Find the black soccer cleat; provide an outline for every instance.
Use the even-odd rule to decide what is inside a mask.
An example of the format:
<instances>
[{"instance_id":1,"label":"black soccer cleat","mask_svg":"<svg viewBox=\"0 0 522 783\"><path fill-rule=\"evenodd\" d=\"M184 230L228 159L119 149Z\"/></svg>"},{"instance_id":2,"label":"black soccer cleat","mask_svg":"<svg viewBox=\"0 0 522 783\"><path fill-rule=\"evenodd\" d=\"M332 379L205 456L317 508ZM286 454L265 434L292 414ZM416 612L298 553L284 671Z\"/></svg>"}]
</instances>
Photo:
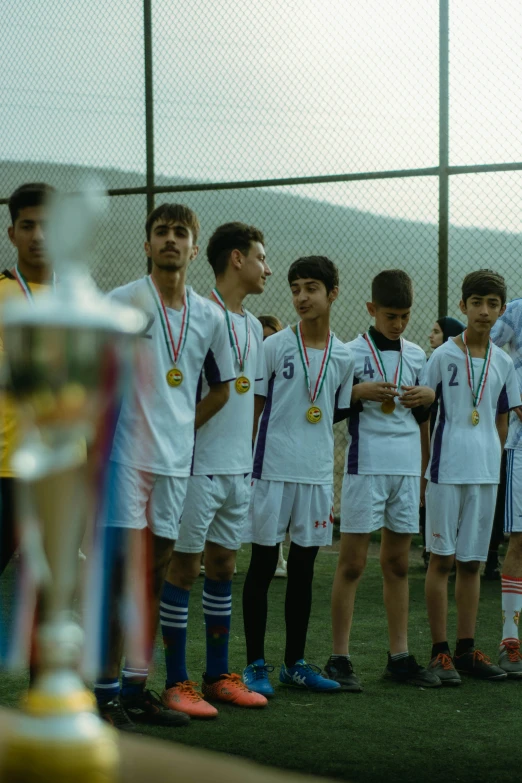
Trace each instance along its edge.
<instances>
[{"instance_id":1,"label":"black soccer cleat","mask_svg":"<svg viewBox=\"0 0 522 783\"><path fill-rule=\"evenodd\" d=\"M432 688L441 686L441 680L436 674L421 666L417 663L413 655L407 656L396 661L392 661L390 653L388 653L388 662L383 675L384 679L391 680L396 682L414 685L418 687Z\"/></svg>"},{"instance_id":2,"label":"black soccer cleat","mask_svg":"<svg viewBox=\"0 0 522 783\"><path fill-rule=\"evenodd\" d=\"M456 670L460 673L464 673L478 679L496 681L507 679L507 673L500 667L492 663L488 656L487 656L479 650L473 648L460 656L454 655L453 662Z\"/></svg>"},{"instance_id":3,"label":"black soccer cleat","mask_svg":"<svg viewBox=\"0 0 522 783\"><path fill-rule=\"evenodd\" d=\"M139 729L129 717L121 703L119 696L116 697L107 702L98 705L98 710L101 718L116 729L120 731L124 731L130 733L139 733Z\"/></svg>"},{"instance_id":4,"label":"black soccer cleat","mask_svg":"<svg viewBox=\"0 0 522 783\"><path fill-rule=\"evenodd\" d=\"M339 656L334 658L330 657L324 668L324 671L328 679L338 682L342 691L355 693L363 690L361 683L354 672L352 663L350 659L344 656Z\"/></svg>"},{"instance_id":5,"label":"black soccer cleat","mask_svg":"<svg viewBox=\"0 0 522 783\"><path fill-rule=\"evenodd\" d=\"M130 719L136 723L160 726L173 727L185 726L190 722L190 718L187 714L165 707L157 694L153 691L146 689L142 689L138 694L124 698L120 696L121 702Z\"/></svg>"}]
</instances>

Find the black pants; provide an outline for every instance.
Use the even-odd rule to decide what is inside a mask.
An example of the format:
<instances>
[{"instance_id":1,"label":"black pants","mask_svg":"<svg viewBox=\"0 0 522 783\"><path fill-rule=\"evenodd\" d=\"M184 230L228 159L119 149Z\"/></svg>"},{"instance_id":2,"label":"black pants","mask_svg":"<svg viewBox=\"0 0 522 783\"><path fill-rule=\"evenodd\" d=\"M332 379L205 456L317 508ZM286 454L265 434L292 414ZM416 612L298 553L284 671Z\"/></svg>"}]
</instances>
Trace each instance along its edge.
<instances>
[{"instance_id":1,"label":"black pants","mask_svg":"<svg viewBox=\"0 0 522 783\"><path fill-rule=\"evenodd\" d=\"M10 561L16 549L18 542L16 533L14 508L15 482L15 478L0 477L0 576Z\"/></svg>"}]
</instances>

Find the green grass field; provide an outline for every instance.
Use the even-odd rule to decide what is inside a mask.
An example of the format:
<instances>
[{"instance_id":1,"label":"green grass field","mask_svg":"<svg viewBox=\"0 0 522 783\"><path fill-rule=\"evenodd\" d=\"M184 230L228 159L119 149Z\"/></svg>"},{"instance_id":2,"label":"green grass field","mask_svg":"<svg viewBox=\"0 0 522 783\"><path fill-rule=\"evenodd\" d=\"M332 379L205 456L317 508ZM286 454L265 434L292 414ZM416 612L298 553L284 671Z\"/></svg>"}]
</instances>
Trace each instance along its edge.
<instances>
[{"instance_id":1,"label":"green grass field","mask_svg":"<svg viewBox=\"0 0 522 783\"><path fill-rule=\"evenodd\" d=\"M216 721L193 722L186 728L173 730L150 729L146 732L166 740L246 757L261 763L361 783L418 781L438 783L449 781L497 782L520 781L520 718L522 703L522 682L489 683L466 680L461 688L425 690L382 682L381 675L386 661L387 639L385 616L381 598L381 575L375 550L361 584L357 600L351 647L353 663L365 686L362 694L315 695L279 686L267 709L249 712L224 705ZM337 558L335 552L321 551L317 559L314 598L307 651L308 661L324 665L330 652L330 589ZM410 648L420 662L426 663L430 653L430 640L423 598L424 575L417 547L412 552L411 583ZM477 636L481 648L495 659L501 628L499 583L484 583ZM275 665L274 684L284 648L283 604L286 580L275 580L271 588L266 658ZM200 681L205 659L203 617L201 607L202 578L192 593L189 626L188 670L193 678ZM232 669L239 672L244 665L245 646L242 635L241 592L249 556L248 546L243 548L238 561L239 573L235 579L230 661ZM0 680L0 703L14 707L27 685L27 675L3 674ZM150 685L159 691L163 688L164 668L161 650L158 644ZM450 641L455 637L455 607L450 610ZM3 581L3 597L12 581L12 568Z\"/></svg>"}]
</instances>

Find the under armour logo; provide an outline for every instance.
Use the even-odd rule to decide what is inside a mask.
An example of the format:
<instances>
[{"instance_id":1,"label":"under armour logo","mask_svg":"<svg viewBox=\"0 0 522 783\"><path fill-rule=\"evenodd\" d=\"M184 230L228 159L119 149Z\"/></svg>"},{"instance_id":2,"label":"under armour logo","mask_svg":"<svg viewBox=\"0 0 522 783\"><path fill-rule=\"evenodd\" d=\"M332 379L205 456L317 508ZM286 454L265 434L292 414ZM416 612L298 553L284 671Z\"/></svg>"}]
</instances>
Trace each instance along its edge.
<instances>
[{"instance_id":1,"label":"under armour logo","mask_svg":"<svg viewBox=\"0 0 522 783\"><path fill-rule=\"evenodd\" d=\"M327 522L325 521L321 521L323 522L316 521L315 523L315 527L316 529L320 527L326 528L327 526Z\"/></svg>"}]
</instances>

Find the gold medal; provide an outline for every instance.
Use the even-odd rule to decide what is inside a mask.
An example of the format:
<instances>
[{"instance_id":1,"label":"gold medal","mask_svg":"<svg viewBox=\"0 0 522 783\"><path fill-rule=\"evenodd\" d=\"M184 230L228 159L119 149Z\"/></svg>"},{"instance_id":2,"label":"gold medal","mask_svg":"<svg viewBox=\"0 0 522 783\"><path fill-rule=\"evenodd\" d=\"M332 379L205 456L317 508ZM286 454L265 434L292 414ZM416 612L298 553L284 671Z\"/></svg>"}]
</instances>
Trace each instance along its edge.
<instances>
[{"instance_id":1,"label":"gold medal","mask_svg":"<svg viewBox=\"0 0 522 783\"><path fill-rule=\"evenodd\" d=\"M238 394L243 394L247 393L250 389L251 384L247 377L242 375L237 378L235 382L235 389Z\"/></svg>"},{"instance_id":2,"label":"gold medal","mask_svg":"<svg viewBox=\"0 0 522 783\"><path fill-rule=\"evenodd\" d=\"M167 382L170 387L176 387L180 386L183 381L183 374L178 368L174 367L167 372L166 376Z\"/></svg>"},{"instance_id":3,"label":"gold medal","mask_svg":"<svg viewBox=\"0 0 522 783\"><path fill-rule=\"evenodd\" d=\"M381 411L385 414L391 414L395 411L396 405L394 400L393 399L389 399L382 402L381 407Z\"/></svg>"},{"instance_id":4,"label":"gold medal","mask_svg":"<svg viewBox=\"0 0 522 783\"><path fill-rule=\"evenodd\" d=\"M306 413L306 417L309 423L315 424L319 422L322 418L322 412L320 408L316 406L311 406Z\"/></svg>"},{"instance_id":5,"label":"gold medal","mask_svg":"<svg viewBox=\"0 0 522 783\"><path fill-rule=\"evenodd\" d=\"M472 412L471 417L471 421L473 426L475 426L479 424L480 418L478 410L474 409Z\"/></svg>"}]
</instances>

